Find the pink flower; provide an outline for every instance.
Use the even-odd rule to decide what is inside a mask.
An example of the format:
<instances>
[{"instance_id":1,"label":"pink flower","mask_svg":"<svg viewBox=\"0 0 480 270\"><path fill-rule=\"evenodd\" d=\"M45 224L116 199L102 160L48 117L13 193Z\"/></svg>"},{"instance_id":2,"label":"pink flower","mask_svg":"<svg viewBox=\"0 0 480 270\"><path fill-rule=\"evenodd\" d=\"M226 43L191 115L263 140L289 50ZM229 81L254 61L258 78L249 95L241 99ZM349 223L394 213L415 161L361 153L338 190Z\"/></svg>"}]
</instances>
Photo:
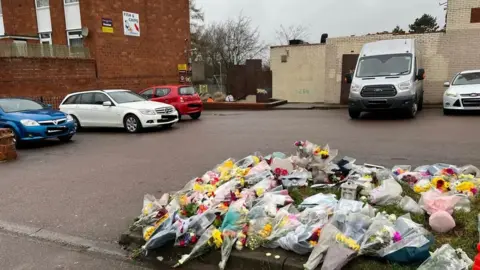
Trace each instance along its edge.
<instances>
[{"instance_id":1,"label":"pink flower","mask_svg":"<svg viewBox=\"0 0 480 270\"><path fill-rule=\"evenodd\" d=\"M276 168L274 171L275 174L277 175L281 175L282 171L282 169L280 168Z\"/></svg>"},{"instance_id":2,"label":"pink flower","mask_svg":"<svg viewBox=\"0 0 480 270\"><path fill-rule=\"evenodd\" d=\"M284 176L288 175L288 171L285 169L284 168L281 172L281 175Z\"/></svg>"},{"instance_id":3,"label":"pink flower","mask_svg":"<svg viewBox=\"0 0 480 270\"><path fill-rule=\"evenodd\" d=\"M445 172L449 175L453 175L455 173L453 169L452 168L449 168L445 169Z\"/></svg>"},{"instance_id":4,"label":"pink flower","mask_svg":"<svg viewBox=\"0 0 480 270\"><path fill-rule=\"evenodd\" d=\"M399 232L395 232L393 237L393 241L396 242L398 242L402 240L402 237L400 233Z\"/></svg>"},{"instance_id":5,"label":"pink flower","mask_svg":"<svg viewBox=\"0 0 480 270\"><path fill-rule=\"evenodd\" d=\"M477 188L472 188L471 191L475 196L478 192Z\"/></svg>"}]
</instances>

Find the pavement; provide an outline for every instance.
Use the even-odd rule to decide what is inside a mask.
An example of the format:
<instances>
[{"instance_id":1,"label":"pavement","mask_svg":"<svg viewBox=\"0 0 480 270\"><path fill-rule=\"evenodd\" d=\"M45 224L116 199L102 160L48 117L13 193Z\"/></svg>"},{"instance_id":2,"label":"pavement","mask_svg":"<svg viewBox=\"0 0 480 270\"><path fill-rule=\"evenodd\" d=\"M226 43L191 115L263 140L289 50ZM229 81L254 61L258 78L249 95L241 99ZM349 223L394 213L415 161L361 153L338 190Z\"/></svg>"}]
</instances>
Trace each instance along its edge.
<instances>
[{"instance_id":1,"label":"pavement","mask_svg":"<svg viewBox=\"0 0 480 270\"><path fill-rule=\"evenodd\" d=\"M95 269L110 270L136 270L149 269L138 265L136 265L131 262L125 262L120 260L98 255L88 254L75 249L67 248L55 244L42 242L31 238L0 232L0 269L19 270L62 270L66 269L73 270Z\"/></svg>"},{"instance_id":2,"label":"pavement","mask_svg":"<svg viewBox=\"0 0 480 270\"><path fill-rule=\"evenodd\" d=\"M257 151L266 154L275 151L294 152L293 141L307 139L317 143L329 143L331 147L339 149L341 154L357 158L357 163L365 162L390 166L401 164L423 165L439 162L480 165L478 115L444 116L440 110L430 109L419 113L416 119L404 119L391 115L366 115L358 121L349 120L346 110L316 110L243 112L206 112L199 121L183 121L170 130L153 130L139 134L128 134L120 130L89 130L79 133L70 144L48 141L19 150L18 161L0 164L0 224L6 222L81 239L114 245L118 238L140 212L144 193L150 193L159 197L162 193L180 189L188 180L203 173L229 157L238 159ZM25 234L21 238L1 237L0 263L12 256L11 265L0 265L0 269L29 269L28 263L38 261L38 269L55 269L50 263L65 257L68 262L87 262L89 257L98 253L62 249L64 245L49 246L52 239L32 238L39 242L30 243L31 234ZM87 264L81 269L110 269ZM19 256L28 250L32 259ZM21 259L27 266L21 268Z\"/></svg>"},{"instance_id":3,"label":"pavement","mask_svg":"<svg viewBox=\"0 0 480 270\"><path fill-rule=\"evenodd\" d=\"M348 108L348 105L335 104L317 103L285 103L287 104L280 105L273 108L271 109L278 110L329 110L344 109ZM431 109L437 109L442 108L442 104L424 104L424 108Z\"/></svg>"}]
</instances>

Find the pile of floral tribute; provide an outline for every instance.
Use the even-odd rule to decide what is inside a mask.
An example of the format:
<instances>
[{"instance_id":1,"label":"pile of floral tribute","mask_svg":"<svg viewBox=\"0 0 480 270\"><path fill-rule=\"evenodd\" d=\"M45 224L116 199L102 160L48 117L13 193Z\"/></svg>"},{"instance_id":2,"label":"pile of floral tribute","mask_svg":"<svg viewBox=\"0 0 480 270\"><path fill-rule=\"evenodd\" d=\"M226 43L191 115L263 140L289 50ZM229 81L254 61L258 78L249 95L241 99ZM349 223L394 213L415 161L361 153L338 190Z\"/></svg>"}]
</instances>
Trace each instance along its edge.
<instances>
[{"instance_id":1,"label":"pile of floral tribute","mask_svg":"<svg viewBox=\"0 0 480 270\"><path fill-rule=\"evenodd\" d=\"M447 245L431 256L429 250L433 242L433 235L420 225L412 221L409 214L399 217L384 212L380 213L373 206L396 204L407 212L430 215L430 225L437 232L446 232L456 226L451 214L456 210L469 211L471 197L476 196L480 183L480 171L473 166L458 167L446 164L422 166L413 170L410 166L396 166L392 169L369 164L355 165L355 159L345 157L334 163L338 151L306 141L299 141L294 144L297 150L295 155L290 156L277 152L267 156L256 153L238 161L229 158L203 175L188 182L182 190L172 194L165 194L159 199L145 194L143 211L132 227L141 228L146 243L142 248L145 254L173 242L178 247L193 247L192 251L179 259L177 267L212 250L221 250L220 269L224 269L232 249L282 248L303 255L310 255L303 268L314 269L322 263L321 269L340 269L355 257L362 255L383 258L395 263L423 263L420 269L431 269L437 267L444 269L460 269L473 263L464 253ZM289 193L290 188L308 186L319 188L342 188L342 199L333 194L319 193L307 198L296 207ZM411 188L422 195L419 203L407 196L402 197L403 188ZM435 254L450 254L456 260L438 260Z\"/></svg>"}]
</instances>

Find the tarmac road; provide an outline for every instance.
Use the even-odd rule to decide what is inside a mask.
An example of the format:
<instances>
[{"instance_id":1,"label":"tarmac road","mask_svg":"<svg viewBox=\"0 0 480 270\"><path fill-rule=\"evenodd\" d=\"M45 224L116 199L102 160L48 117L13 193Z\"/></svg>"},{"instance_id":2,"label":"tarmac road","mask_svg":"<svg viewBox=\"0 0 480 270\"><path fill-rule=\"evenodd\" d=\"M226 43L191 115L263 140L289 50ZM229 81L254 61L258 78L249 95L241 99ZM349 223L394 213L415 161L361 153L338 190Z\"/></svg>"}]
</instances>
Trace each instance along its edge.
<instances>
[{"instance_id":1,"label":"tarmac road","mask_svg":"<svg viewBox=\"0 0 480 270\"><path fill-rule=\"evenodd\" d=\"M364 120L350 121L345 110L321 111L303 111L227 112L216 113L208 112L198 121L183 121L170 130L161 130L132 135L118 130L87 131L79 133L71 143L47 142L19 150L19 161L0 164L0 221L4 221L47 229L53 231L99 241L114 242L140 212L144 193L149 193L158 196L165 192L179 189L190 179L201 174L230 156L238 159L256 151L266 154L275 151L294 152L293 141L307 139L317 143L329 143L332 148L338 148L341 154L357 158L357 162L365 162L390 166L397 164L408 164L419 165L440 162L480 165L479 144L479 116L464 116L444 117L439 110L425 110L414 120L368 115Z\"/></svg>"}]
</instances>

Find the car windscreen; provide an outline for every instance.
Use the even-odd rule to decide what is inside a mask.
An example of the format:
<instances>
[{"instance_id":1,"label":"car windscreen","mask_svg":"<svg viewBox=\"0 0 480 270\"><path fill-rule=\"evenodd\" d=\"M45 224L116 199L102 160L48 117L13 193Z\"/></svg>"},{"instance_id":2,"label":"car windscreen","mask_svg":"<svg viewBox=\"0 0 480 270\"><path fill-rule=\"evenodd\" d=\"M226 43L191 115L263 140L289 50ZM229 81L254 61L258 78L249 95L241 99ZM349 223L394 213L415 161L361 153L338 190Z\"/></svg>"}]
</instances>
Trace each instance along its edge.
<instances>
[{"instance_id":1,"label":"car windscreen","mask_svg":"<svg viewBox=\"0 0 480 270\"><path fill-rule=\"evenodd\" d=\"M480 72L474 72L476 73L471 73L459 74L454 80L453 85L469 85L480 84Z\"/></svg>"},{"instance_id":2,"label":"car windscreen","mask_svg":"<svg viewBox=\"0 0 480 270\"><path fill-rule=\"evenodd\" d=\"M412 54L393 54L391 55L385 55L369 56L360 58L357 69L356 73L356 77L377 77L390 76L405 75L410 74L412 67Z\"/></svg>"},{"instance_id":3,"label":"car windscreen","mask_svg":"<svg viewBox=\"0 0 480 270\"><path fill-rule=\"evenodd\" d=\"M44 105L34 101L26 99L0 99L0 109L7 113L26 111L35 110L39 110L44 109Z\"/></svg>"},{"instance_id":4,"label":"car windscreen","mask_svg":"<svg viewBox=\"0 0 480 270\"><path fill-rule=\"evenodd\" d=\"M114 92L109 92L108 95L116 102L120 104L123 103L135 102L146 101L146 99L139 95L133 92L129 91L118 91Z\"/></svg>"},{"instance_id":5,"label":"car windscreen","mask_svg":"<svg viewBox=\"0 0 480 270\"><path fill-rule=\"evenodd\" d=\"M190 86L186 87L180 87L179 90L179 94L182 95L193 95L195 94L195 90L194 87Z\"/></svg>"}]
</instances>

